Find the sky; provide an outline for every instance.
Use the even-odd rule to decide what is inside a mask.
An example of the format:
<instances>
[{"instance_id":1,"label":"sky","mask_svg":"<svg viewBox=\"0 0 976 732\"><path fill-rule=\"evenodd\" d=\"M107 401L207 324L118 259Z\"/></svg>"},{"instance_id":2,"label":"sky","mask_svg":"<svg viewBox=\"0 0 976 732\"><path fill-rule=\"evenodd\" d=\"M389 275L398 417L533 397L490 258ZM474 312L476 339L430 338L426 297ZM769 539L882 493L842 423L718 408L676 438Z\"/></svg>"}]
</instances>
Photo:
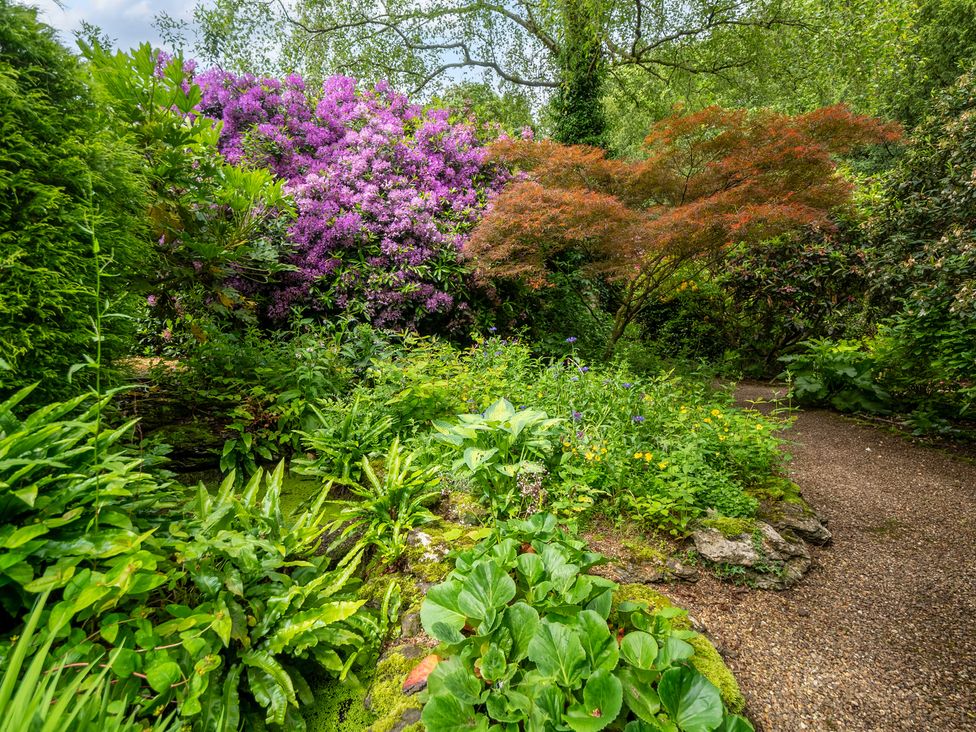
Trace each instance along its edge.
<instances>
[{"instance_id":1,"label":"sky","mask_svg":"<svg viewBox=\"0 0 976 732\"><path fill-rule=\"evenodd\" d=\"M114 41L117 48L127 49L149 40L156 48L164 45L152 25L154 17L164 11L176 18L189 20L197 0L61 0L62 8L53 0L24 0L23 4L37 7L41 12L41 20L57 29L67 46L74 48L73 30L79 29L82 19L98 26Z\"/></svg>"}]
</instances>

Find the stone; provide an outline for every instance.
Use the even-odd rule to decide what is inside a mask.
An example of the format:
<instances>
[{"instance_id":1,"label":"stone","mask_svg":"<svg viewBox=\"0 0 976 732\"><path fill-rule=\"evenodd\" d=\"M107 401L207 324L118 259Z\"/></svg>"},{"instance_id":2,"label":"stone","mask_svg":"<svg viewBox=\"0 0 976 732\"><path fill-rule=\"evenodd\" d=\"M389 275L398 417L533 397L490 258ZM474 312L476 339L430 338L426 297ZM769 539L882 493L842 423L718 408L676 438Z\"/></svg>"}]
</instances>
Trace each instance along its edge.
<instances>
[{"instance_id":1,"label":"stone","mask_svg":"<svg viewBox=\"0 0 976 732\"><path fill-rule=\"evenodd\" d=\"M420 721L421 717L421 710L416 708L408 708L401 713L400 717L395 724L391 727L390 732L401 732L408 727Z\"/></svg>"},{"instance_id":2,"label":"stone","mask_svg":"<svg viewBox=\"0 0 976 732\"><path fill-rule=\"evenodd\" d=\"M783 503L778 507L780 514L770 522L775 528L781 531L789 531L804 540L813 544L822 545L830 543L832 539L832 534L826 527L822 518L801 504L789 503Z\"/></svg>"},{"instance_id":3,"label":"stone","mask_svg":"<svg viewBox=\"0 0 976 732\"><path fill-rule=\"evenodd\" d=\"M402 689L403 693L408 695L417 693L425 689L427 685L427 680L430 674L440 662L441 658L435 654L430 654L412 669L402 684Z\"/></svg>"},{"instance_id":4,"label":"stone","mask_svg":"<svg viewBox=\"0 0 976 732\"><path fill-rule=\"evenodd\" d=\"M422 627L419 613L415 612L404 613L401 619L401 636L405 639L420 635L422 631Z\"/></svg>"},{"instance_id":5,"label":"stone","mask_svg":"<svg viewBox=\"0 0 976 732\"><path fill-rule=\"evenodd\" d=\"M699 578L699 573L697 568L684 564L672 556L666 561L665 566L671 578L682 581L689 582L697 582Z\"/></svg>"},{"instance_id":6,"label":"stone","mask_svg":"<svg viewBox=\"0 0 976 732\"><path fill-rule=\"evenodd\" d=\"M726 538L717 529L705 528L693 532L692 537L697 551L706 559L715 563L728 564L747 567L751 567L763 559L753 545L752 536L747 534Z\"/></svg>"}]
</instances>

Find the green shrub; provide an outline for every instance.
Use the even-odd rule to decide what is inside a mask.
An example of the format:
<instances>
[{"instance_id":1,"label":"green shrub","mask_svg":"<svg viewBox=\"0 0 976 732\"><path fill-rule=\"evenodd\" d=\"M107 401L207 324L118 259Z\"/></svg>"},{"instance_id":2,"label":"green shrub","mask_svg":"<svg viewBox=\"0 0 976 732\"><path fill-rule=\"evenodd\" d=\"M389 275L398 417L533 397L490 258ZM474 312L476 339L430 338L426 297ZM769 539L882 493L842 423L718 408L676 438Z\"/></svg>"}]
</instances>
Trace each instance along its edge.
<instances>
[{"instance_id":1,"label":"green shrub","mask_svg":"<svg viewBox=\"0 0 976 732\"><path fill-rule=\"evenodd\" d=\"M14 369L0 372L0 392L9 393L30 383L41 382L30 398L38 402L79 392L78 385L66 381L69 368L94 351L89 318L108 299L116 311L127 314L136 312L131 290L138 290L138 278L152 265L153 257L145 237L145 187L138 156L125 139L115 132L84 81L77 59L56 42L53 29L38 22L35 10L0 0L0 357ZM115 318L104 332L103 353L106 360L125 352L131 332L127 319ZM110 277L104 284L101 303L95 303L94 286L96 268L109 262ZM104 252L98 262L93 250L93 231L97 231ZM81 372L75 380L83 385L86 374Z\"/></svg>"}]
</instances>

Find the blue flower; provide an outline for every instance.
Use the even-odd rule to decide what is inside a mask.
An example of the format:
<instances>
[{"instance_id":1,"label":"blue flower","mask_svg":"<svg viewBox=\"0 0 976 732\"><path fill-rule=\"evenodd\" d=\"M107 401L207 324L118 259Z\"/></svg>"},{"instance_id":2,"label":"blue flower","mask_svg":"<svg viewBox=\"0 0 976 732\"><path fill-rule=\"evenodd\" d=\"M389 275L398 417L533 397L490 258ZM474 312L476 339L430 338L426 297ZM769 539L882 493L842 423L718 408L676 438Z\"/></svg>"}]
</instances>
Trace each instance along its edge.
<instances>
[{"instance_id":1,"label":"blue flower","mask_svg":"<svg viewBox=\"0 0 976 732\"><path fill-rule=\"evenodd\" d=\"M576 336L571 336L566 339L566 343L572 344L576 342L577 340Z\"/></svg>"},{"instance_id":2,"label":"blue flower","mask_svg":"<svg viewBox=\"0 0 976 732\"><path fill-rule=\"evenodd\" d=\"M584 366L580 369L582 373L585 373L589 371L590 370L589 367L585 366Z\"/></svg>"},{"instance_id":3,"label":"blue flower","mask_svg":"<svg viewBox=\"0 0 976 732\"><path fill-rule=\"evenodd\" d=\"M575 421L581 421L582 417L582 416L581 412L574 410L572 412L572 420Z\"/></svg>"},{"instance_id":4,"label":"blue flower","mask_svg":"<svg viewBox=\"0 0 976 732\"><path fill-rule=\"evenodd\" d=\"M637 415L633 417L632 416L632 420L635 424L639 424L645 422L645 418L641 415Z\"/></svg>"},{"instance_id":5,"label":"blue flower","mask_svg":"<svg viewBox=\"0 0 976 732\"><path fill-rule=\"evenodd\" d=\"M633 384L629 382L625 382L621 385L623 389L628 389L632 388Z\"/></svg>"},{"instance_id":6,"label":"blue flower","mask_svg":"<svg viewBox=\"0 0 976 732\"><path fill-rule=\"evenodd\" d=\"M574 376L569 379L574 382L578 381L580 377Z\"/></svg>"},{"instance_id":7,"label":"blue flower","mask_svg":"<svg viewBox=\"0 0 976 732\"><path fill-rule=\"evenodd\" d=\"M488 330L490 333L494 333L497 332L497 327L493 326L491 327L489 327Z\"/></svg>"}]
</instances>

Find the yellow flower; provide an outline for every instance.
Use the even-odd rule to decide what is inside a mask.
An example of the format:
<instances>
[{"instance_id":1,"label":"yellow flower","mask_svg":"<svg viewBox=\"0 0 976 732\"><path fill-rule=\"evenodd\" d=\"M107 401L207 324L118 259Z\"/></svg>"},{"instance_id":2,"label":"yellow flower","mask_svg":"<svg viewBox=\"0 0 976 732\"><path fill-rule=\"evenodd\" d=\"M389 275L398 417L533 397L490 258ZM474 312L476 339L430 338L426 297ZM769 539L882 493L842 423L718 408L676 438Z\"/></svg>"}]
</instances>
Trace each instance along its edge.
<instances>
[{"instance_id":1,"label":"yellow flower","mask_svg":"<svg viewBox=\"0 0 976 732\"><path fill-rule=\"evenodd\" d=\"M633 457L638 460L643 458L643 456L644 456L642 452L635 452Z\"/></svg>"},{"instance_id":2,"label":"yellow flower","mask_svg":"<svg viewBox=\"0 0 976 732\"><path fill-rule=\"evenodd\" d=\"M591 461L593 458L593 453L589 452L586 452L584 457L587 461Z\"/></svg>"},{"instance_id":3,"label":"yellow flower","mask_svg":"<svg viewBox=\"0 0 976 732\"><path fill-rule=\"evenodd\" d=\"M763 430L764 428L765 427L761 424L756 424L755 427L756 430Z\"/></svg>"},{"instance_id":4,"label":"yellow flower","mask_svg":"<svg viewBox=\"0 0 976 732\"><path fill-rule=\"evenodd\" d=\"M726 436L724 435L719 435L719 439L720 441L724 441L726 440Z\"/></svg>"},{"instance_id":5,"label":"yellow flower","mask_svg":"<svg viewBox=\"0 0 976 732\"><path fill-rule=\"evenodd\" d=\"M601 447L601 454L605 454L608 452L607 448L603 447L602 449Z\"/></svg>"},{"instance_id":6,"label":"yellow flower","mask_svg":"<svg viewBox=\"0 0 976 732\"><path fill-rule=\"evenodd\" d=\"M568 440L564 440L561 444L565 447L570 447L571 445L571 444Z\"/></svg>"},{"instance_id":7,"label":"yellow flower","mask_svg":"<svg viewBox=\"0 0 976 732\"><path fill-rule=\"evenodd\" d=\"M668 462L666 461L661 461L658 465L659 469L663 470L664 469L668 466Z\"/></svg>"},{"instance_id":8,"label":"yellow flower","mask_svg":"<svg viewBox=\"0 0 976 732\"><path fill-rule=\"evenodd\" d=\"M600 455L596 455L595 457L595 461L599 462L602 459Z\"/></svg>"},{"instance_id":9,"label":"yellow flower","mask_svg":"<svg viewBox=\"0 0 976 732\"><path fill-rule=\"evenodd\" d=\"M703 419L704 423L711 424L712 420L711 419L707 417Z\"/></svg>"},{"instance_id":10,"label":"yellow flower","mask_svg":"<svg viewBox=\"0 0 976 732\"><path fill-rule=\"evenodd\" d=\"M716 409L712 409L714 410L711 410L711 415L717 417L721 415L721 414L720 410Z\"/></svg>"}]
</instances>

